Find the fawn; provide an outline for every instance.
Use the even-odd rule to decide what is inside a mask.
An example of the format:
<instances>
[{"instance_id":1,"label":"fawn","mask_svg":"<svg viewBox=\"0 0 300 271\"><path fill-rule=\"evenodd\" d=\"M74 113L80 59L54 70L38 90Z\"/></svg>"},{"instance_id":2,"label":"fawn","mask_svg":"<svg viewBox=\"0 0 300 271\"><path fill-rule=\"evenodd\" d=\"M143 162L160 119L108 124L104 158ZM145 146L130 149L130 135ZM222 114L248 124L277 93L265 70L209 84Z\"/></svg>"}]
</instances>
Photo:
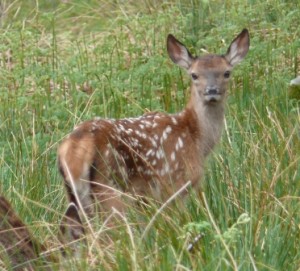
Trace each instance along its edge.
<instances>
[{"instance_id":1,"label":"fawn","mask_svg":"<svg viewBox=\"0 0 300 271\"><path fill-rule=\"evenodd\" d=\"M165 199L189 181L194 187L198 184L203 174L204 161L220 138L224 119L224 109L228 84L233 67L244 59L249 49L249 32L245 28L232 42L225 55L207 55L200 57L193 57L186 47L171 34L167 38L167 51L172 61L187 71L191 78L191 94L189 102L184 110L176 114L171 114L156 112L151 112L135 118L116 119L106 119L96 118L79 124L69 136L65 138L58 149L58 163L60 171L64 179L70 200L84 209L88 214L94 211L92 205L95 199L100 203L100 210L108 211L113 207L121 211L125 210L126 205L122 196L126 192L138 196L149 196L159 200Z\"/></svg>"},{"instance_id":2,"label":"fawn","mask_svg":"<svg viewBox=\"0 0 300 271\"><path fill-rule=\"evenodd\" d=\"M7 200L2 196L0 196L0 270L4 262L6 267L8 267L14 270L52 270L48 265L47 267L47 262L51 261L55 261L55 259L52 255L43 256L41 252L46 251L45 246L33 238L26 226L16 214ZM62 243L67 244L68 242L72 242L70 245L72 252L77 253L79 250L78 242L74 242L73 241L77 241L84 236L84 230L76 207L72 202L68 207L66 212L61 222L60 229L60 238Z\"/></svg>"}]
</instances>

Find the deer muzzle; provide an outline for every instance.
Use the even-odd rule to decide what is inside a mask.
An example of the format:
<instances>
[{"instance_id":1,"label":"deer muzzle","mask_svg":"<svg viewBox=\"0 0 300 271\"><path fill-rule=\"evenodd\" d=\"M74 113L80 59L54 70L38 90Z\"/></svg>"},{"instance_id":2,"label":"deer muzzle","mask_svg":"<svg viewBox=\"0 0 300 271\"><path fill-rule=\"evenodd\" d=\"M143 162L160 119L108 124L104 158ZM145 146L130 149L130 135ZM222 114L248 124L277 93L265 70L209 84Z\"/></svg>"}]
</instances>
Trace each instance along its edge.
<instances>
[{"instance_id":1,"label":"deer muzzle","mask_svg":"<svg viewBox=\"0 0 300 271\"><path fill-rule=\"evenodd\" d=\"M221 100L221 93L219 88L215 87L209 87L205 89L204 97L206 102L217 102Z\"/></svg>"}]
</instances>

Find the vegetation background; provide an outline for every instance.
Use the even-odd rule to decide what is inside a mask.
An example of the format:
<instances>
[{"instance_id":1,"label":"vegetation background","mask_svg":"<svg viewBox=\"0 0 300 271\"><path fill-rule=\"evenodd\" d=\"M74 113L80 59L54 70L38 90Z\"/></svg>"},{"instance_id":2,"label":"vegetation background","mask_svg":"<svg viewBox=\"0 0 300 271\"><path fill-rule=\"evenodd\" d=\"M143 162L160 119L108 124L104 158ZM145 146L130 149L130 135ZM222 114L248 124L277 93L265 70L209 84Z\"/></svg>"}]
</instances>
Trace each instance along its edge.
<instances>
[{"instance_id":1,"label":"vegetation background","mask_svg":"<svg viewBox=\"0 0 300 271\"><path fill-rule=\"evenodd\" d=\"M139 115L148 110L176 112L183 108L189 96L189 78L168 59L165 43L167 34L172 33L188 46L195 55L206 52L224 53L232 40L243 28L248 28L251 35L251 48L245 60L235 69L228 99L226 123L221 142L207 162L201 197L192 191L185 201L185 206L171 205L158 212L161 204L155 204L147 209L133 208L127 218L123 217L117 229L108 233L100 218L91 221L88 256L70 264L66 270L300 270L300 119L299 100L288 97L288 82L300 73L300 1L278 0L261 1L217 0L143 0L139 1L103 0L13 0L1 0L0 29L0 189L31 229L35 237L50 244L50 249L57 246L57 225L67 204L63 183L56 166L56 149L60 141L79 122L97 116L118 118ZM199 233L203 235L190 253L186 251L187 246Z\"/></svg>"}]
</instances>

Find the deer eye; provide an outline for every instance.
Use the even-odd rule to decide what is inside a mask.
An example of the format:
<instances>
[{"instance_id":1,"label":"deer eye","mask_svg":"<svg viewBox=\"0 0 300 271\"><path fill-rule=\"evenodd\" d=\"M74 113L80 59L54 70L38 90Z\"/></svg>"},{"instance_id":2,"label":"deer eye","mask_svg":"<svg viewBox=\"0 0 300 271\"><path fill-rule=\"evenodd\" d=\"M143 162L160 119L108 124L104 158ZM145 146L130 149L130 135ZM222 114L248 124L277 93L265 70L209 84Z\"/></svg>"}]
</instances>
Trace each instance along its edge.
<instances>
[{"instance_id":1,"label":"deer eye","mask_svg":"<svg viewBox=\"0 0 300 271\"><path fill-rule=\"evenodd\" d=\"M198 75L194 73L192 73L191 76L193 80L197 80L198 79Z\"/></svg>"},{"instance_id":2,"label":"deer eye","mask_svg":"<svg viewBox=\"0 0 300 271\"><path fill-rule=\"evenodd\" d=\"M230 76L230 71L226 71L224 74L224 78L229 78Z\"/></svg>"}]
</instances>

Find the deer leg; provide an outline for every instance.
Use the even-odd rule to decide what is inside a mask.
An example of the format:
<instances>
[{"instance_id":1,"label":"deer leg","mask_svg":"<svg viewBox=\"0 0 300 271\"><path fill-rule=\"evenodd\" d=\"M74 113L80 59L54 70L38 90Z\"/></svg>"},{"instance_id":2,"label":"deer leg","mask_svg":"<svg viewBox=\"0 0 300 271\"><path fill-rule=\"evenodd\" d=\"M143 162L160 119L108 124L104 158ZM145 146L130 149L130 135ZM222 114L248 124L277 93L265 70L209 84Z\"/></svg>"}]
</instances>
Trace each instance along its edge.
<instances>
[{"instance_id":1,"label":"deer leg","mask_svg":"<svg viewBox=\"0 0 300 271\"><path fill-rule=\"evenodd\" d=\"M92 204L93 202L91 196L91 191L89 179L91 168L87 163L78 163L76 170L72 170L72 164L66 164L62 165L60 160L59 167L60 171L64 179L65 186L68 194L69 200L78 206L78 207L83 209L87 214L91 215L93 212Z\"/></svg>"},{"instance_id":2,"label":"deer leg","mask_svg":"<svg viewBox=\"0 0 300 271\"><path fill-rule=\"evenodd\" d=\"M99 202L100 210L103 211L109 211L114 208L121 212L125 211L126 206L123 195L125 195L124 192L128 190L128 177L126 164L124 158L115 150L111 149L109 155L106 155L105 160L102 156L99 163L94 165L91 177L91 187L92 193L95 199Z\"/></svg>"}]
</instances>

